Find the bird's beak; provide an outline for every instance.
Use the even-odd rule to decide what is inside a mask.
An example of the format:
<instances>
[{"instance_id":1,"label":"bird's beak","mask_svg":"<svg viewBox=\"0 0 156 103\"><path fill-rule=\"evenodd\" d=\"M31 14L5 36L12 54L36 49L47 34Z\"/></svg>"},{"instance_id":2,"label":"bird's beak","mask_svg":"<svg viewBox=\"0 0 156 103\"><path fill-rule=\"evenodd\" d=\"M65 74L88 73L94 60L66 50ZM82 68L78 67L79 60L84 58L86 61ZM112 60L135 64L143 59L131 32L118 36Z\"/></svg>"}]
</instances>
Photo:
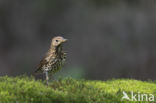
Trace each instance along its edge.
<instances>
[{"instance_id":1,"label":"bird's beak","mask_svg":"<svg viewBox=\"0 0 156 103\"><path fill-rule=\"evenodd\" d=\"M69 39L63 39L63 42L65 42Z\"/></svg>"}]
</instances>

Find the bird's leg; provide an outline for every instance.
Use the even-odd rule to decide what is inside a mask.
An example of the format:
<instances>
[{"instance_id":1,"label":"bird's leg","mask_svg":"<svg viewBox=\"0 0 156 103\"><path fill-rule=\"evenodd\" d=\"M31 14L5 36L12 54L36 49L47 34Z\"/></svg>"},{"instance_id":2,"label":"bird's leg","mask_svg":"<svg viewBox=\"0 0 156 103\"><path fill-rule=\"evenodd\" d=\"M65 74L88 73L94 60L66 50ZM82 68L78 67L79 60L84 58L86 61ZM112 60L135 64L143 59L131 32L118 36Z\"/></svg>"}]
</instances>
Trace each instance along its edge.
<instances>
[{"instance_id":1,"label":"bird's leg","mask_svg":"<svg viewBox=\"0 0 156 103\"><path fill-rule=\"evenodd\" d=\"M48 83L49 79L48 70L46 68L45 72L46 80L47 87L49 85L49 81Z\"/></svg>"}]
</instances>

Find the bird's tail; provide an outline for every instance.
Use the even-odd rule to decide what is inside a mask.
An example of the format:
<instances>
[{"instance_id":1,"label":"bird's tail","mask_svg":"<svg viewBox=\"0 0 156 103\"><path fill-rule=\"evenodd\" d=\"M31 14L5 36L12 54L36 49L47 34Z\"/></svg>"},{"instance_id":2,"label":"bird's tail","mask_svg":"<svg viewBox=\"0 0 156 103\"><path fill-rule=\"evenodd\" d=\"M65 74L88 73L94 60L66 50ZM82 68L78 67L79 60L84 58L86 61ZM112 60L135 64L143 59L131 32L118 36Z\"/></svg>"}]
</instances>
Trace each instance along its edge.
<instances>
[{"instance_id":1,"label":"bird's tail","mask_svg":"<svg viewBox=\"0 0 156 103\"><path fill-rule=\"evenodd\" d=\"M40 75L39 69L35 70L32 74L34 76L38 75L39 73Z\"/></svg>"},{"instance_id":2,"label":"bird's tail","mask_svg":"<svg viewBox=\"0 0 156 103\"><path fill-rule=\"evenodd\" d=\"M36 75L39 74L39 69L38 69L32 73L34 74L32 75Z\"/></svg>"}]
</instances>

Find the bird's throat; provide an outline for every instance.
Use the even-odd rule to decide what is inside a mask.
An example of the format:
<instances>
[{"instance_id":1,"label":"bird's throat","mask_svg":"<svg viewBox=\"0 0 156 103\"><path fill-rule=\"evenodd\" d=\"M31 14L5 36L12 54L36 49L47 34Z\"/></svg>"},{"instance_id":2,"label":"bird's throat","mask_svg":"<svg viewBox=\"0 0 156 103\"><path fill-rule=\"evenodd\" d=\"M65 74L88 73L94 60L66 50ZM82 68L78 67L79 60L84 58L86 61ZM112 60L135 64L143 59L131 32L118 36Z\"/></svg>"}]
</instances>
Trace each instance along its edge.
<instances>
[{"instance_id":1,"label":"bird's throat","mask_svg":"<svg viewBox=\"0 0 156 103\"><path fill-rule=\"evenodd\" d=\"M62 45L58 45L60 46L54 47L54 46L50 48L49 53L51 53L60 54L62 51Z\"/></svg>"},{"instance_id":2,"label":"bird's throat","mask_svg":"<svg viewBox=\"0 0 156 103\"><path fill-rule=\"evenodd\" d=\"M59 54L62 52L62 45L60 45L56 47L56 53Z\"/></svg>"}]
</instances>

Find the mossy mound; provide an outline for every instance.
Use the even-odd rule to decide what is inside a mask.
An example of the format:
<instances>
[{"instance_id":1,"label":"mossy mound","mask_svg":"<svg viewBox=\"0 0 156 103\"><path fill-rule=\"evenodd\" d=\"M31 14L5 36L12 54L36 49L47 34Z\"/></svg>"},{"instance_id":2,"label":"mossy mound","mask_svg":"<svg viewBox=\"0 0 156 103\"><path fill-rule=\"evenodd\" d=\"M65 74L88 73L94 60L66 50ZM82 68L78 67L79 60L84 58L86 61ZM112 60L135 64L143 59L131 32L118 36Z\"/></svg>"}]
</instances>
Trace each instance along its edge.
<instances>
[{"instance_id":1,"label":"mossy mound","mask_svg":"<svg viewBox=\"0 0 156 103\"><path fill-rule=\"evenodd\" d=\"M126 79L105 81L95 81L77 80L69 78L63 79L59 79L61 80L51 82L49 87L48 85L48 87L41 82L43 81L37 81L32 78L26 77L10 77L4 76L6 77L0 77L0 103L133 103L134 101L123 100L123 102L121 99L123 95L122 92L124 91L128 93L132 91L135 93L150 93L155 95L156 97L156 84L151 82L146 82L135 80L130 80ZM145 103L147 103L146 100ZM137 102L136 102L134 103L139 103Z\"/></svg>"}]
</instances>

